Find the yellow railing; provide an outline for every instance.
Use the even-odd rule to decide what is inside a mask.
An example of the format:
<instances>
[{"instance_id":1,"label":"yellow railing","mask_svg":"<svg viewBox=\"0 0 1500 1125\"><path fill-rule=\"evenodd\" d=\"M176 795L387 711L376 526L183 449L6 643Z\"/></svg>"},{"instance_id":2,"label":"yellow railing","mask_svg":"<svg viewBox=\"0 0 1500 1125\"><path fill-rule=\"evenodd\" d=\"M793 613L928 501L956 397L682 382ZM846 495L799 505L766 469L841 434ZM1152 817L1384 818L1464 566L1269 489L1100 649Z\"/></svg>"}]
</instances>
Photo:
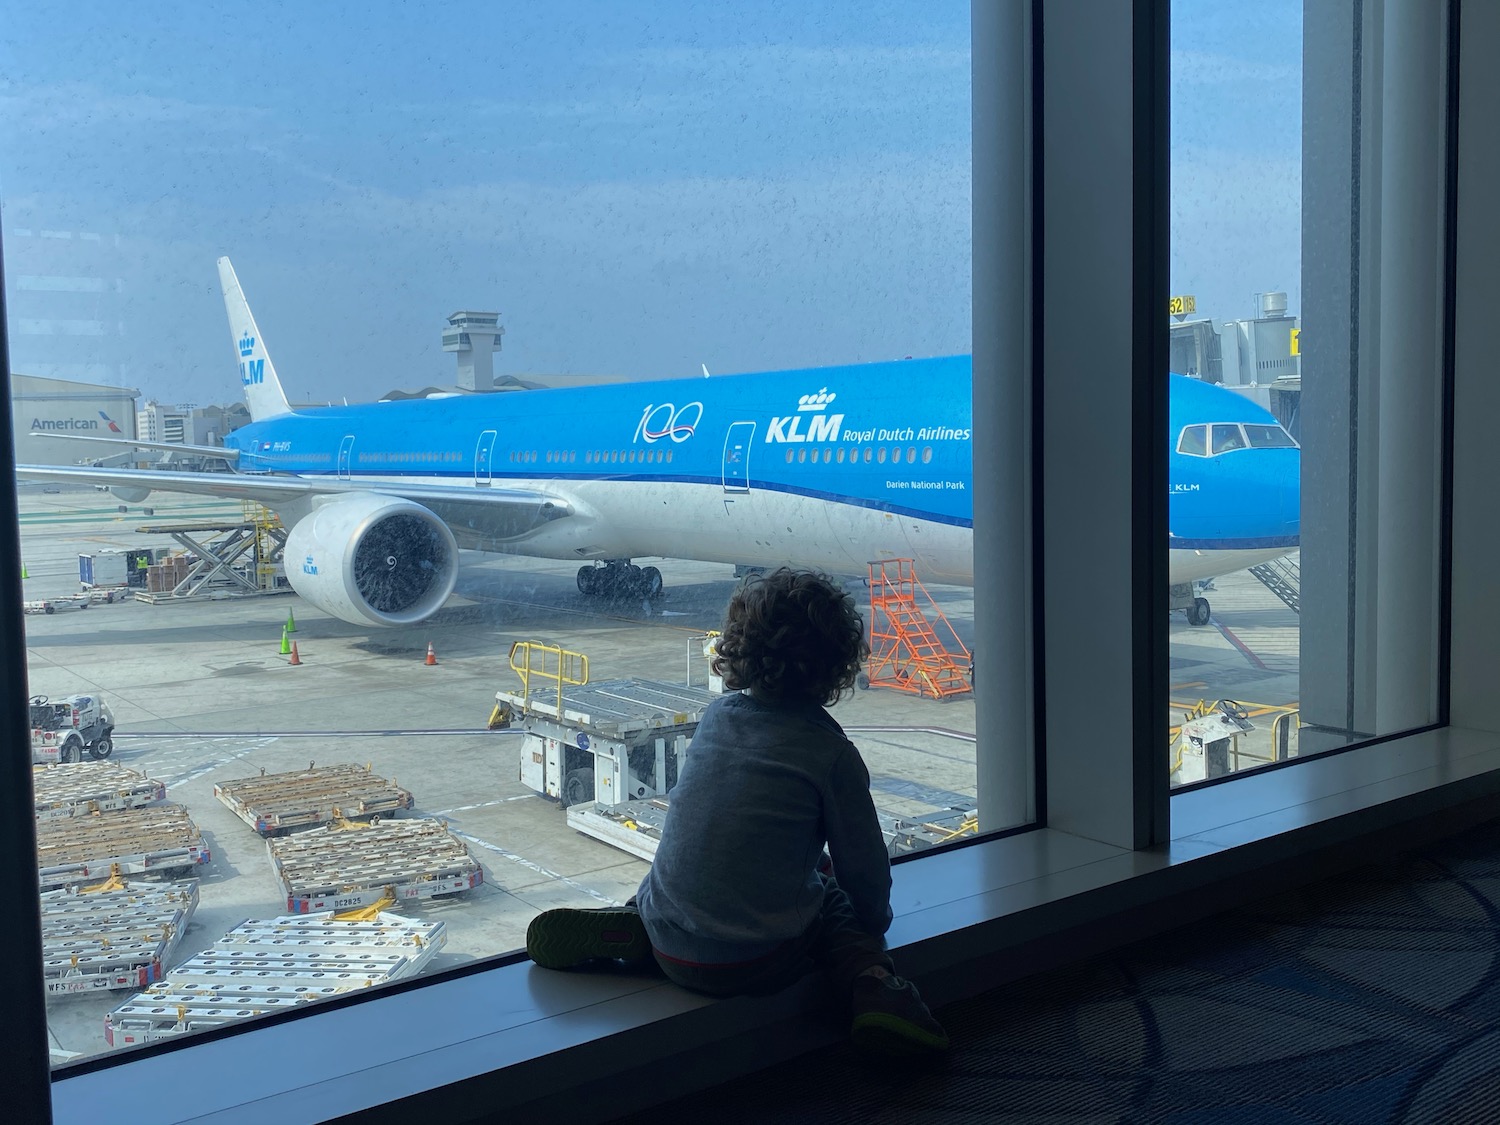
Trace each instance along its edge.
<instances>
[{"instance_id":1,"label":"yellow railing","mask_svg":"<svg viewBox=\"0 0 1500 1125\"><path fill-rule=\"evenodd\" d=\"M509 665L522 681L524 703L529 704L533 679L545 681L555 689L557 716L562 717L563 685L581 686L589 682L588 659L584 654L535 641L519 641L512 644L509 656Z\"/></svg>"}]
</instances>

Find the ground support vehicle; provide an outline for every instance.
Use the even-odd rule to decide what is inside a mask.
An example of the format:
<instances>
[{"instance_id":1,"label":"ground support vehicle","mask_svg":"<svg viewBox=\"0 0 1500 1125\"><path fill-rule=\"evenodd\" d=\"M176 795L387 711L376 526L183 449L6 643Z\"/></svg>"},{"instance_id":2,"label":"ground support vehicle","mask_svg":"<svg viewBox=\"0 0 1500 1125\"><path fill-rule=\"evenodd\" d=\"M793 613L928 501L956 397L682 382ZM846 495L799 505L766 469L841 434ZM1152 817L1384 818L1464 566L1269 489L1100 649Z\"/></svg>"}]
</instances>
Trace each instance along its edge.
<instances>
[{"instance_id":1,"label":"ground support vehicle","mask_svg":"<svg viewBox=\"0 0 1500 1125\"><path fill-rule=\"evenodd\" d=\"M483 868L442 821L423 817L371 823L339 821L333 825L267 841L273 869L286 894L289 913L304 914L325 910L354 910L388 899L405 902L469 890L483 883Z\"/></svg>"},{"instance_id":2,"label":"ground support vehicle","mask_svg":"<svg viewBox=\"0 0 1500 1125\"><path fill-rule=\"evenodd\" d=\"M112 713L98 696L74 695L52 700L43 694L30 697L29 705L33 764L65 763L82 761L84 752L96 760L108 758L113 750L112 736L115 726Z\"/></svg>"},{"instance_id":3,"label":"ground support vehicle","mask_svg":"<svg viewBox=\"0 0 1500 1125\"><path fill-rule=\"evenodd\" d=\"M129 808L82 817L55 817L37 820L39 881L44 889L101 880L117 869L119 874L158 874L174 877L191 873L194 867L210 862L210 852L184 806L168 803L138 808Z\"/></svg>"},{"instance_id":4,"label":"ground support vehicle","mask_svg":"<svg viewBox=\"0 0 1500 1125\"><path fill-rule=\"evenodd\" d=\"M145 988L160 980L200 900L197 880L162 884L111 880L102 889L73 887L41 894L44 986L48 995L65 995L104 990Z\"/></svg>"},{"instance_id":5,"label":"ground support vehicle","mask_svg":"<svg viewBox=\"0 0 1500 1125\"><path fill-rule=\"evenodd\" d=\"M74 817L145 806L165 798L166 786L163 782L112 762L95 761L64 765L33 766L33 781L35 810L38 820L60 817Z\"/></svg>"},{"instance_id":6,"label":"ground support vehicle","mask_svg":"<svg viewBox=\"0 0 1500 1125\"><path fill-rule=\"evenodd\" d=\"M917 819L880 814L879 818L889 854L895 857L977 834L977 811L972 808L954 808Z\"/></svg>"},{"instance_id":7,"label":"ground support vehicle","mask_svg":"<svg viewBox=\"0 0 1500 1125\"><path fill-rule=\"evenodd\" d=\"M282 835L293 829L329 825L341 818L352 820L383 816L413 808L412 793L373 773L369 766L338 765L231 780L215 785L214 796L263 836Z\"/></svg>"},{"instance_id":8,"label":"ground support vehicle","mask_svg":"<svg viewBox=\"0 0 1500 1125\"><path fill-rule=\"evenodd\" d=\"M702 688L644 680L624 680L575 683L565 680L566 690L528 692L524 675L522 691L497 691L497 704L511 728L525 731L520 756L520 780L539 793L556 798L566 807L569 826L641 857L653 858L668 798L704 710L720 695Z\"/></svg>"},{"instance_id":9,"label":"ground support vehicle","mask_svg":"<svg viewBox=\"0 0 1500 1125\"><path fill-rule=\"evenodd\" d=\"M244 921L223 938L105 1016L105 1040L114 1047L145 1043L198 1031L420 974L447 942L445 923L413 920L384 912L367 922L341 922L327 912L315 915Z\"/></svg>"}]
</instances>

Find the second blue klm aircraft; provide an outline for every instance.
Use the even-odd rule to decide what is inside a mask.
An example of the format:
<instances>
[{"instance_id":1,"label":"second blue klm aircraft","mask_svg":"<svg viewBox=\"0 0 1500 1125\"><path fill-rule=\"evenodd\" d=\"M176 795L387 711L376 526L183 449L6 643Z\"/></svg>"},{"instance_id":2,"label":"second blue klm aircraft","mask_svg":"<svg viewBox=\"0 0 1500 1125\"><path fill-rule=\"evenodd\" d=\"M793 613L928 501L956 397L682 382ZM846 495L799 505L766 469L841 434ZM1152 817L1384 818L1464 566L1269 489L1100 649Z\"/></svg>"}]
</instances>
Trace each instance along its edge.
<instances>
[{"instance_id":1,"label":"second blue klm aircraft","mask_svg":"<svg viewBox=\"0 0 1500 1125\"><path fill-rule=\"evenodd\" d=\"M284 569L298 594L332 615L357 624L408 625L434 614L454 589L460 548L580 561L578 585L583 594L659 595L662 574L629 560L659 556L765 567L788 563L861 574L870 560L907 556L929 581L973 585L971 361L963 356L717 377L293 410L289 404L228 258L217 263L251 423L226 436L224 449L203 450L233 463L234 474L23 466L25 478L90 480L138 503L153 489L258 501L276 512L287 529ZM1270 413L1232 392L1173 375L1171 401L1170 581L1187 584L1283 555L1298 543L1299 449ZM183 446L123 441L139 447L183 450Z\"/></svg>"}]
</instances>

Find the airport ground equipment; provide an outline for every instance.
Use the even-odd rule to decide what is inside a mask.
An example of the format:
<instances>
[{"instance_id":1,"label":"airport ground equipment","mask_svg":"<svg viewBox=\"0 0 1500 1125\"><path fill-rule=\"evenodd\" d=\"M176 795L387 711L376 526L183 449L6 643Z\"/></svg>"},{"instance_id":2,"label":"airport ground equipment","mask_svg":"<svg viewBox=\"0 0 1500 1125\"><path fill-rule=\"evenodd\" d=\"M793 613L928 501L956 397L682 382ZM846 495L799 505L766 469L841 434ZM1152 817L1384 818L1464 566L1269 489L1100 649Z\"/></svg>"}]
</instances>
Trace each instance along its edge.
<instances>
[{"instance_id":1,"label":"airport ground equipment","mask_svg":"<svg viewBox=\"0 0 1500 1125\"><path fill-rule=\"evenodd\" d=\"M214 796L263 836L282 835L292 830L331 824L341 817L350 820L366 819L412 809L413 795L393 782L373 773L370 766L342 764L229 780L214 786Z\"/></svg>"},{"instance_id":2,"label":"airport ground equipment","mask_svg":"<svg viewBox=\"0 0 1500 1125\"><path fill-rule=\"evenodd\" d=\"M80 816L39 819L37 823L39 882L44 889L100 880L117 868L120 874L144 874L181 875L212 858L199 830L182 805L167 803Z\"/></svg>"},{"instance_id":3,"label":"airport ground equipment","mask_svg":"<svg viewBox=\"0 0 1500 1125\"><path fill-rule=\"evenodd\" d=\"M44 986L48 995L66 995L104 990L147 988L162 978L200 900L197 880L171 883L126 882L114 877L100 888L69 887L41 894Z\"/></svg>"},{"instance_id":4,"label":"airport ground equipment","mask_svg":"<svg viewBox=\"0 0 1500 1125\"><path fill-rule=\"evenodd\" d=\"M112 762L96 761L65 765L33 766L33 787L37 820L63 817L76 817L146 806L165 798L167 788L163 782Z\"/></svg>"},{"instance_id":5,"label":"airport ground equipment","mask_svg":"<svg viewBox=\"0 0 1500 1125\"><path fill-rule=\"evenodd\" d=\"M257 504L241 522L208 521L138 526L139 533L169 535L183 547L183 553L165 558L147 570L147 587L136 596L155 605L197 597L249 596L289 592L280 559L287 535L278 522Z\"/></svg>"},{"instance_id":6,"label":"airport ground equipment","mask_svg":"<svg viewBox=\"0 0 1500 1125\"><path fill-rule=\"evenodd\" d=\"M673 787L703 712L719 695L699 687L632 679L588 683L586 657L538 642L516 642L509 661L522 680L521 691L497 691L497 708L505 725L525 731L520 756L519 780L541 794L558 799L567 809L569 826L644 858L653 857L666 798Z\"/></svg>"},{"instance_id":7,"label":"airport ground equipment","mask_svg":"<svg viewBox=\"0 0 1500 1125\"><path fill-rule=\"evenodd\" d=\"M1169 587L1168 607L1170 611L1182 610L1189 624L1196 627L1207 626L1211 618L1211 603L1201 594L1210 588L1212 583L1186 582L1174 584Z\"/></svg>"},{"instance_id":8,"label":"airport ground equipment","mask_svg":"<svg viewBox=\"0 0 1500 1125\"><path fill-rule=\"evenodd\" d=\"M892 858L978 834L978 812L972 808L953 808L946 811L919 818L889 816L883 813L879 817L888 852Z\"/></svg>"},{"instance_id":9,"label":"airport ground equipment","mask_svg":"<svg viewBox=\"0 0 1500 1125\"><path fill-rule=\"evenodd\" d=\"M1300 613L1300 554L1295 557L1290 555L1248 568L1249 572L1264 585L1295 613Z\"/></svg>"},{"instance_id":10,"label":"airport ground equipment","mask_svg":"<svg viewBox=\"0 0 1500 1125\"><path fill-rule=\"evenodd\" d=\"M34 764L81 762L85 751L96 760L108 758L113 751L112 735L115 725L112 713L100 697L92 695L72 695L53 700L44 695L35 695L29 701L32 758Z\"/></svg>"},{"instance_id":11,"label":"airport ground equipment","mask_svg":"<svg viewBox=\"0 0 1500 1125\"><path fill-rule=\"evenodd\" d=\"M1190 707L1173 702L1174 721L1169 730L1170 780L1176 786L1283 761L1299 754L1300 712L1295 706L1263 704L1234 700L1201 700Z\"/></svg>"},{"instance_id":12,"label":"airport ground equipment","mask_svg":"<svg viewBox=\"0 0 1500 1125\"><path fill-rule=\"evenodd\" d=\"M242 922L214 944L105 1016L105 1039L114 1048L180 1036L421 974L446 942L446 924L413 920L384 912L369 921L340 921L327 913Z\"/></svg>"},{"instance_id":13,"label":"airport ground equipment","mask_svg":"<svg viewBox=\"0 0 1500 1125\"><path fill-rule=\"evenodd\" d=\"M940 700L971 693L972 654L916 575L912 559L898 558L870 562L868 576L870 603L868 624L870 653L860 687L887 687Z\"/></svg>"},{"instance_id":14,"label":"airport ground equipment","mask_svg":"<svg viewBox=\"0 0 1500 1125\"><path fill-rule=\"evenodd\" d=\"M333 825L267 841L272 865L285 894L289 913L308 914L324 910L350 910L368 906L389 895L401 903L469 890L483 883L483 868L442 821L424 817L367 823L339 820Z\"/></svg>"},{"instance_id":15,"label":"airport ground equipment","mask_svg":"<svg viewBox=\"0 0 1500 1125\"><path fill-rule=\"evenodd\" d=\"M101 593L122 592L133 587L144 587L146 582L146 567L157 561L155 548L105 550L78 556L80 586L84 591Z\"/></svg>"}]
</instances>

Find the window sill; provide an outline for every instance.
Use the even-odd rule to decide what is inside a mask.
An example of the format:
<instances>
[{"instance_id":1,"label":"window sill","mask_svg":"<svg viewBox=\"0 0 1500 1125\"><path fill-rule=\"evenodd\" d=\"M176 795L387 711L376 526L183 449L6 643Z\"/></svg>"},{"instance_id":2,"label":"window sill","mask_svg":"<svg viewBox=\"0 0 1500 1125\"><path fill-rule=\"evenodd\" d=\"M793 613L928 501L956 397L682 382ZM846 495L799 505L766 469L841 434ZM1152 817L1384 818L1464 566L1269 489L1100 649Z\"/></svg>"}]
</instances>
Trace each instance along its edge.
<instances>
[{"instance_id":1,"label":"window sill","mask_svg":"<svg viewBox=\"0 0 1500 1125\"><path fill-rule=\"evenodd\" d=\"M360 1114L360 1121L501 1119L578 1122L607 1119L832 1042L843 1032L822 1010L812 983L774 997L711 1002L653 978L612 974L565 974L516 963L87 1072L59 1076L52 1087L57 1125L85 1125L106 1106L113 1125L302 1123ZM944 1002L1183 923L1280 886L1321 876L1465 827L1500 811L1500 734L1448 728L1319 759L1173 797L1174 838L1169 846L1137 853L1048 829L953 850L896 867L891 947L931 998Z\"/></svg>"}]
</instances>

